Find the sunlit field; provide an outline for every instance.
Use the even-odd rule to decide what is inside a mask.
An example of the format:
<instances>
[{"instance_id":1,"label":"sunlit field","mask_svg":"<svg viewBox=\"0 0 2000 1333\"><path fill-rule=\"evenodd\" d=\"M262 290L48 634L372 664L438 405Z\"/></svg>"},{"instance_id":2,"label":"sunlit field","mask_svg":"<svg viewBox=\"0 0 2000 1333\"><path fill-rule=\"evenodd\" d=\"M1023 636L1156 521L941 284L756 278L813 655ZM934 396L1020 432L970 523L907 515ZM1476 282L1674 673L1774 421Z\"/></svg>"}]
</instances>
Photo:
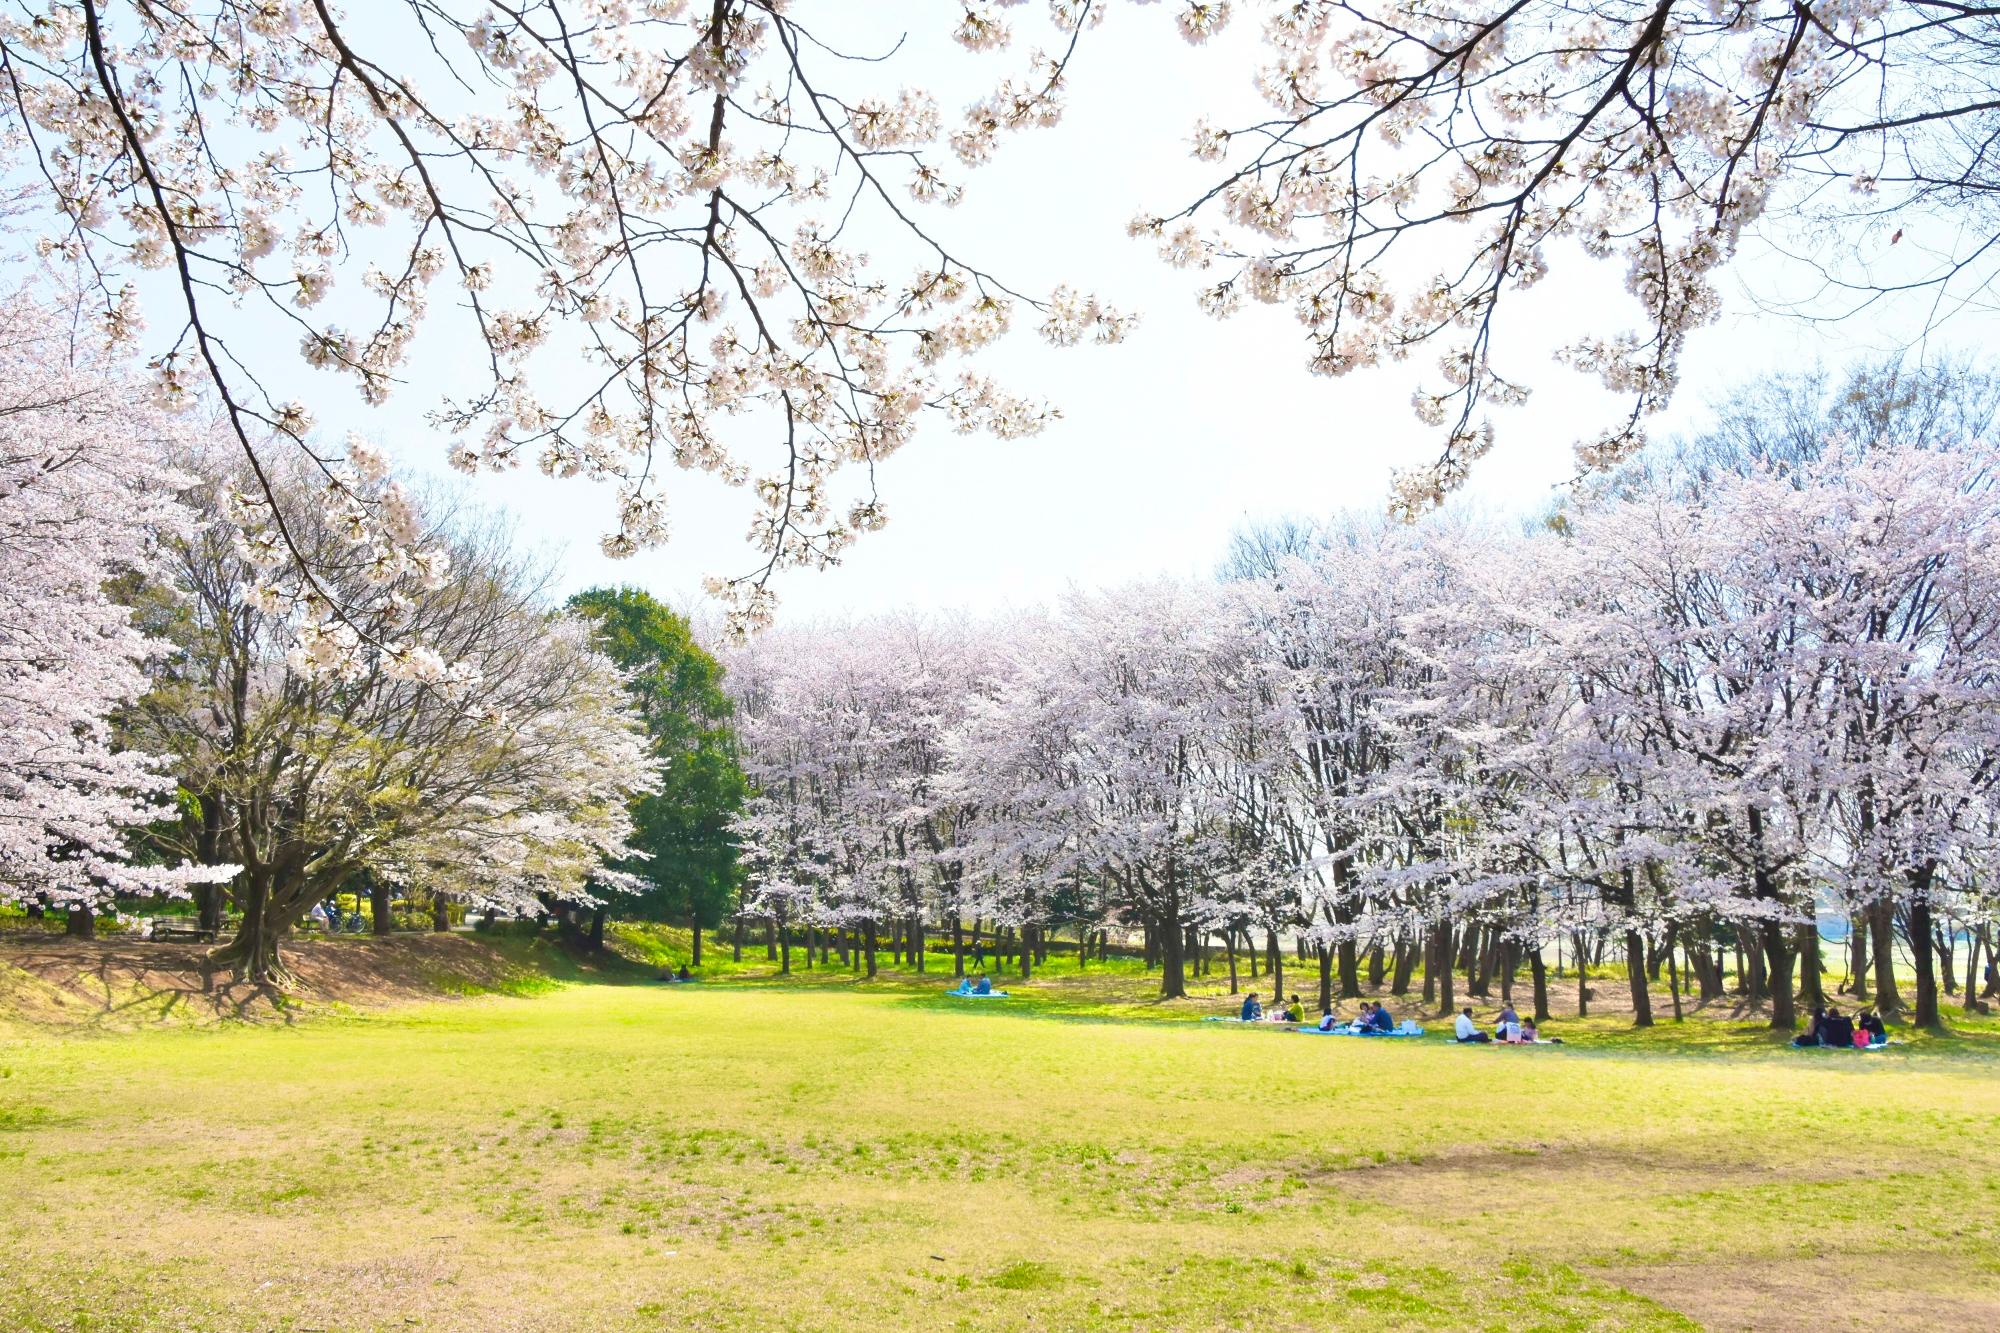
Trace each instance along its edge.
<instances>
[{"instance_id":1,"label":"sunlit field","mask_svg":"<svg viewBox=\"0 0 2000 1333\"><path fill-rule=\"evenodd\" d=\"M2000 1316L2000 1067L1980 1038L1914 1044L1875 1055L1792 1053L1744 1038L1717 1047L1663 1030L1641 1043L1574 1038L1562 1049L1461 1048L1441 1039L1370 1043L1188 1021L1147 1023L1060 1016L1063 977L1029 1003L954 1004L937 996L944 979L860 985L580 985L286 1025L228 1025L81 1036L20 1029L0 1049L0 1326L24 1330L863 1328L1390 1328L1993 1327Z\"/></svg>"}]
</instances>

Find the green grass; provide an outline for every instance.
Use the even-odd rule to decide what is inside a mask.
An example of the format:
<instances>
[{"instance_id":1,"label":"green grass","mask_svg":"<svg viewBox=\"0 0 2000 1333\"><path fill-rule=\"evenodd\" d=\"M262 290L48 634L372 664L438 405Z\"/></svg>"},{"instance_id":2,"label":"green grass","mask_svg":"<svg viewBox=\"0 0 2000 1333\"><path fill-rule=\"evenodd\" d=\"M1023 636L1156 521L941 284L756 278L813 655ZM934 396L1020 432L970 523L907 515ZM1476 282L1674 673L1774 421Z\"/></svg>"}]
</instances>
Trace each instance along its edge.
<instances>
[{"instance_id":1,"label":"green grass","mask_svg":"<svg viewBox=\"0 0 2000 1333\"><path fill-rule=\"evenodd\" d=\"M1683 1329L1699 1326L1991 1327L2000 1322L2000 1073L1979 1036L1871 1056L1797 1055L1746 1042L1636 1045L1610 1038L1533 1052L1317 1038L1191 1022L1091 1022L1147 980L1115 967L1084 984L980 1008L938 997L946 978L651 986L587 984L286 1026L234 1024L0 1041L0 1327L10 1330L1017 1329ZM1184 1019L1215 1000L1152 1006L1128 995L1126 1010Z\"/></svg>"}]
</instances>

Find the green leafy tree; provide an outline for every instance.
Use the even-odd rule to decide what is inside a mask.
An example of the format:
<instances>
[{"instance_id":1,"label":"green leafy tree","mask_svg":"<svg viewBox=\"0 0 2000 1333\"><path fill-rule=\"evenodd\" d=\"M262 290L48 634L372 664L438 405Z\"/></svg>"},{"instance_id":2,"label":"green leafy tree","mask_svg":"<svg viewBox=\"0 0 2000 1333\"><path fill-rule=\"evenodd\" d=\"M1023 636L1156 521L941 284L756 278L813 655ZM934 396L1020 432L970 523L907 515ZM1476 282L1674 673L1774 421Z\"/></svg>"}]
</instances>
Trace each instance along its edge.
<instances>
[{"instance_id":1,"label":"green leafy tree","mask_svg":"<svg viewBox=\"0 0 2000 1333\"><path fill-rule=\"evenodd\" d=\"M685 918L694 926L694 964L701 963L701 929L717 925L733 903L740 882L736 851L728 829L746 791L732 723L733 703L722 688L723 668L695 639L687 621L646 592L629 588L596 588L572 596L569 608L594 623L596 646L628 673L631 698L649 734L652 755L659 764L659 790L638 800L632 809L636 831L630 843L648 856L618 866L653 886L631 905L635 915L657 919ZM602 911L593 924L593 936L601 943Z\"/></svg>"}]
</instances>

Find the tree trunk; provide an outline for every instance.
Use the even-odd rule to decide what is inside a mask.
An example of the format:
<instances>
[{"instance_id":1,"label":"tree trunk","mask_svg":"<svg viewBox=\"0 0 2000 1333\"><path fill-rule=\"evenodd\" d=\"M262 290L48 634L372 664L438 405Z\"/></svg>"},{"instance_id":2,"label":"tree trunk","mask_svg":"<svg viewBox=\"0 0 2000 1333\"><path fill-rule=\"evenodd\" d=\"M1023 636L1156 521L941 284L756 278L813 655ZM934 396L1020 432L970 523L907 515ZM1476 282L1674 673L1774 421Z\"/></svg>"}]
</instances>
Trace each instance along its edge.
<instances>
[{"instance_id":1,"label":"tree trunk","mask_svg":"<svg viewBox=\"0 0 2000 1333\"><path fill-rule=\"evenodd\" d=\"M277 921L271 908L273 885L270 871L266 867L245 873L241 895L242 917L235 936L211 956L212 963L229 966L238 978L261 987L283 988L293 980L281 959L279 943L282 932L290 924Z\"/></svg>"},{"instance_id":2,"label":"tree trunk","mask_svg":"<svg viewBox=\"0 0 2000 1333\"><path fill-rule=\"evenodd\" d=\"M1229 994L1233 996L1239 993L1238 965L1233 930L1226 929L1222 932L1227 958L1229 977Z\"/></svg>"},{"instance_id":3,"label":"tree trunk","mask_svg":"<svg viewBox=\"0 0 2000 1333\"><path fill-rule=\"evenodd\" d=\"M72 938L89 939L96 939L96 917L93 909L89 904L80 902L66 909L65 935Z\"/></svg>"},{"instance_id":4,"label":"tree trunk","mask_svg":"<svg viewBox=\"0 0 2000 1333\"><path fill-rule=\"evenodd\" d=\"M780 922L776 931L779 943L779 974L785 976L791 975L791 932L788 923Z\"/></svg>"},{"instance_id":5,"label":"tree trunk","mask_svg":"<svg viewBox=\"0 0 2000 1333\"><path fill-rule=\"evenodd\" d=\"M1854 913L1848 917L1848 968L1851 980L1848 990L1857 1000L1865 1002L1870 997L1869 974L1869 934L1865 913Z\"/></svg>"},{"instance_id":6,"label":"tree trunk","mask_svg":"<svg viewBox=\"0 0 2000 1333\"><path fill-rule=\"evenodd\" d=\"M1323 943L1318 949L1319 973L1319 993L1318 998L1319 1012L1324 1013L1331 1010L1333 990L1333 950Z\"/></svg>"},{"instance_id":7,"label":"tree trunk","mask_svg":"<svg viewBox=\"0 0 2000 1333\"><path fill-rule=\"evenodd\" d=\"M226 890L223 884L204 884L196 887L194 892L198 910L198 921L203 930L220 932L222 924L224 899Z\"/></svg>"},{"instance_id":8,"label":"tree trunk","mask_svg":"<svg viewBox=\"0 0 2000 1333\"><path fill-rule=\"evenodd\" d=\"M773 919L766 918L764 924L764 940L767 961L774 961L776 957L775 923Z\"/></svg>"},{"instance_id":9,"label":"tree trunk","mask_svg":"<svg viewBox=\"0 0 2000 1333\"><path fill-rule=\"evenodd\" d=\"M1762 932L1767 975L1766 980L1772 1008L1770 1027L1775 1030L1790 1032L1796 1029L1797 1024L1793 985L1793 942L1784 925L1776 921L1765 921Z\"/></svg>"},{"instance_id":10,"label":"tree trunk","mask_svg":"<svg viewBox=\"0 0 2000 1333\"><path fill-rule=\"evenodd\" d=\"M913 917L909 925L909 932L917 973L923 976L926 972L926 940L924 926L921 917Z\"/></svg>"},{"instance_id":11,"label":"tree trunk","mask_svg":"<svg viewBox=\"0 0 2000 1333\"><path fill-rule=\"evenodd\" d=\"M1393 996L1402 997L1408 994L1411 975L1417 962L1418 950L1415 943L1399 936L1396 942L1394 964L1391 979L1391 989Z\"/></svg>"},{"instance_id":12,"label":"tree trunk","mask_svg":"<svg viewBox=\"0 0 2000 1333\"><path fill-rule=\"evenodd\" d=\"M1284 955L1277 932L1273 929L1267 932L1267 956L1271 971L1274 1000L1276 1006L1281 1007L1284 1001Z\"/></svg>"},{"instance_id":13,"label":"tree trunk","mask_svg":"<svg viewBox=\"0 0 2000 1333\"><path fill-rule=\"evenodd\" d=\"M1455 956L1453 929L1447 922L1437 927L1439 934L1437 956L1440 962L1438 992L1439 1012L1447 1015L1456 1012L1456 1003L1454 995L1455 970L1452 964Z\"/></svg>"},{"instance_id":14,"label":"tree trunk","mask_svg":"<svg viewBox=\"0 0 2000 1333\"><path fill-rule=\"evenodd\" d=\"M1019 942L1019 965L1020 975L1023 981L1031 980L1035 955L1033 945L1034 927L1025 924L1021 928Z\"/></svg>"},{"instance_id":15,"label":"tree trunk","mask_svg":"<svg viewBox=\"0 0 2000 1333\"><path fill-rule=\"evenodd\" d=\"M878 974L876 924L873 918L869 917L864 922L864 941L866 965L866 977L873 980Z\"/></svg>"},{"instance_id":16,"label":"tree trunk","mask_svg":"<svg viewBox=\"0 0 2000 1333\"><path fill-rule=\"evenodd\" d=\"M1503 1005L1511 1007L1518 963L1518 942L1511 936L1503 936L1500 946L1499 973Z\"/></svg>"},{"instance_id":17,"label":"tree trunk","mask_svg":"<svg viewBox=\"0 0 2000 1333\"><path fill-rule=\"evenodd\" d=\"M739 964L742 960L742 956L744 937L744 923L740 912L734 919L733 946L733 961Z\"/></svg>"},{"instance_id":18,"label":"tree trunk","mask_svg":"<svg viewBox=\"0 0 2000 1333\"><path fill-rule=\"evenodd\" d=\"M1933 924L1933 934L1943 992L1947 996L1955 996L1957 992L1955 981L1955 951L1949 929Z\"/></svg>"},{"instance_id":19,"label":"tree trunk","mask_svg":"<svg viewBox=\"0 0 2000 1333\"><path fill-rule=\"evenodd\" d=\"M1685 1021L1682 1006L1680 973L1676 966L1675 953L1678 931L1670 928L1666 936L1664 952L1675 1022L1680 1023Z\"/></svg>"},{"instance_id":20,"label":"tree trunk","mask_svg":"<svg viewBox=\"0 0 2000 1333\"><path fill-rule=\"evenodd\" d=\"M1800 973L1800 992L1803 1004L1809 1009L1824 1007L1826 1002L1823 986L1823 963L1820 938L1816 921L1799 925L1797 934Z\"/></svg>"},{"instance_id":21,"label":"tree trunk","mask_svg":"<svg viewBox=\"0 0 2000 1333\"><path fill-rule=\"evenodd\" d=\"M1916 981L1916 1002L1912 1021L1919 1027L1936 1028L1941 1026L1937 979L1932 951L1932 913L1926 896L1914 895L1908 907L1908 932L1915 959ZM1920 876L1927 890L1929 875L1925 872L1912 871L1911 878L1916 881Z\"/></svg>"},{"instance_id":22,"label":"tree trunk","mask_svg":"<svg viewBox=\"0 0 2000 1333\"><path fill-rule=\"evenodd\" d=\"M1626 961L1631 987L1635 1029L1653 1026L1653 1017L1646 963L1645 939L1636 930L1628 929L1625 934Z\"/></svg>"},{"instance_id":23,"label":"tree trunk","mask_svg":"<svg viewBox=\"0 0 2000 1333\"><path fill-rule=\"evenodd\" d=\"M1742 960L1739 964L1741 981L1739 987L1748 1002L1754 1004L1763 1001L1768 996L1768 981L1763 954L1758 945L1756 932L1748 925L1738 927Z\"/></svg>"},{"instance_id":24,"label":"tree trunk","mask_svg":"<svg viewBox=\"0 0 2000 1333\"><path fill-rule=\"evenodd\" d=\"M432 928L435 933L448 933L450 929L450 920L449 901L443 894L433 893L433 913ZM593 924L593 948L602 949L602 922L604 909L599 907L597 919Z\"/></svg>"},{"instance_id":25,"label":"tree trunk","mask_svg":"<svg viewBox=\"0 0 2000 1333\"><path fill-rule=\"evenodd\" d=\"M703 931L698 914L694 917L691 935L692 947L691 967L698 970L702 965L702 943Z\"/></svg>"},{"instance_id":26,"label":"tree trunk","mask_svg":"<svg viewBox=\"0 0 2000 1333\"><path fill-rule=\"evenodd\" d=\"M1385 950L1381 942L1375 942L1368 951L1368 986L1370 990L1379 991L1382 986L1386 973L1386 963Z\"/></svg>"},{"instance_id":27,"label":"tree trunk","mask_svg":"<svg viewBox=\"0 0 2000 1333\"><path fill-rule=\"evenodd\" d=\"M1541 946L1537 944L1531 950L1529 958L1533 993L1534 1015L1538 1024L1550 1021L1548 1002L1547 969Z\"/></svg>"},{"instance_id":28,"label":"tree trunk","mask_svg":"<svg viewBox=\"0 0 2000 1333\"><path fill-rule=\"evenodd\" d=\"M961 978L966 975L964 952L964 934L962 918L955 911L952 917L953 952L954 962L954 975Z\"/></svg>"},{"instance_id":29,"label":"tree trunk","mask_svg":"<svg viewBox=\"0 0 2000 1333\"><path fill-rule=\"evenodd\" d=\"M371 923L371 932L377 936L385 936L391 933L393 926L390 886L370 875L369 880L369 896Z\"/></svg>"}]
</instances>

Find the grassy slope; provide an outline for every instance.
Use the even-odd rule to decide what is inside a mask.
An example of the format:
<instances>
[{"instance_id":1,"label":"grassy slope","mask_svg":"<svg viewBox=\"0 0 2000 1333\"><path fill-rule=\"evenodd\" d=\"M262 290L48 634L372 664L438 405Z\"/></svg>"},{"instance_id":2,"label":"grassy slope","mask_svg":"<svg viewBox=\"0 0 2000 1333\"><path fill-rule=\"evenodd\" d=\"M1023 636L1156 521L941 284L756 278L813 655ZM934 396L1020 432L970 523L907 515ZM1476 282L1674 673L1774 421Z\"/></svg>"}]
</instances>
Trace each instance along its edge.
<instances>
[{"instance_id":1,"label":"grassy slope","mask_svg":"<svg viewBox=\"0 0 2000 1333\"><path fill-rule=\"evenodd\" d=\"M0 1326L8 1329L1067 1328L1687 1328L1685 1313L1734 1327L2000 1325L2000 1081L1981 1041L1848 1058L1748 1049L1726 1057L1590 1048L1520 1051L1314 1038L1212 1025L1045 1021L1056 1000L984 1008L942 999L915 984L586 986L289 1027L243 1026L0 1042Z\"/></svg>"}]
</instances>

